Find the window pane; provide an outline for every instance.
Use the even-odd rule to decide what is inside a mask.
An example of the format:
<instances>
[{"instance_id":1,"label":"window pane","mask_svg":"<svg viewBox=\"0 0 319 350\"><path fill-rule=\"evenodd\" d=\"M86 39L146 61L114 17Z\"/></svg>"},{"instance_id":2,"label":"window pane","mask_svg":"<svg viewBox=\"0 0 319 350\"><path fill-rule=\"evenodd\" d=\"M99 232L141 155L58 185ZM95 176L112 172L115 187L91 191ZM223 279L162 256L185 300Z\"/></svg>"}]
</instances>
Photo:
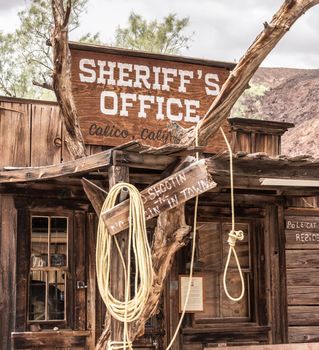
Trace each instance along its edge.
<instances>
[{"instance_id":1,"label":"window pane","mask_svg":"<svg viewBox=\"0 0 319 350\"><path fill-rule=\"evenodd\" d=\"M220 295L219 273L211 271L202 274L204 278L204 312L199 312L194 314L195 320L197 320L221 317L220 312L220 304L219 302L220 298L219 293Z\"/></svg>"},{"instance_id":2,"label":"window pane","mask_svg":"<svg viewBox=\"0 0 319 350\"><path fill-rule=\"evenodd\" d=\"M31 267L43 267L48 266L48 229L49 221L48 217L32 217L31 245Z\"/></svg>"},{"instance_id":3,"label":"window pane","mask_svg":"<svg viewBox=\"0 0 319 350\"><path fill-rule=\"evenodd\" d=\"M29 299L29 320L45 320L45 314L46 286L46 272L42 271L35 271L30 273L30 279L29 284L30 282Z\"/></svg>"},{"instance_id":4,"label":"window pane","mask_svg":"<svg viewBox=\"0 0 319 350\"><path fill-rule=\"evenodd\" d=\"M48 320L59 320L64 319L64 315L65 285L65 273L62 271L49 271L48 284L49 287L48 292Z\"/></svg>"},{"instance_id":5,"label":"window pane","mask_svg":"<svg viewBox=\"0 0 319 350\"><path fill-rule=\"evenodd\" d=\"M210 223L200 224L198 231L198 260L204 270L210 270L221 271L221 246L220 227L219 223L212 222Z\"/></svg>"},{"instance_id":6,"label":"window pane","mask_svg":"<svg viewBox=\"0 0 319 350\"><path fill-rule=\"evenodd\" d=\"M245 293L243 297L240 301L235 302L229 299L226 295L222 285L222 317L249 317L249 308L248 304L249 296L249 289L247 283L247 277L248 277L246 273L244 273ZM238 271L228 271L227 276L227 288L228 292L231 296L236 297L240 296L241 290L241 281L240 276Z\"/></svg>"},{"instance_id":7,"label":"window pane","mask_svg":"<svg viewBox=\"0 0 319 350\"><path fill-rule=\"evenodd\" d=\"M51 228L50 251L50 258L51 266L56 267L63 266L67 266L67 218L59 217L51 217Z\"/></svg>"}]
</instances>

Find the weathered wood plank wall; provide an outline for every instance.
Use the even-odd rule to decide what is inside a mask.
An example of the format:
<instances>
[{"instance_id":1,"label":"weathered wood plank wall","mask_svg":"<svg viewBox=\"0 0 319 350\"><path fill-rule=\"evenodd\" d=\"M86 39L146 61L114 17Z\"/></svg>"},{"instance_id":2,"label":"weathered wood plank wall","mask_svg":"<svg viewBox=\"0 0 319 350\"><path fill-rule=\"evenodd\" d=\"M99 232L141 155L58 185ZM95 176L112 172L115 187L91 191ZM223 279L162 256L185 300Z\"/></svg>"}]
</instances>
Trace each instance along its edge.
<instances>
[{"instance_id":1,"label":"weathered wood plank wall","mask_svg":"<svg viewBox=\"0 0 319 350\"><path fill-rule=\"evenodd\" d=\"M290 201L291 205L297 204L300 208L290 208L286 210L285 217L286 255L287 281L288 322L288 334L290 343L314 342L319 340L319 257L319 210L313 205L311 209L307 208L310 204L308 199L301 201L300 198L296 201ZM317 202L314 200L309 201L313 204Z\"/></svg>"},{"instance_id":2,"label":"weathered wood plank wall","mask_svg":"<svg viewBox=\"0 0 319 350\"><path fill-rule=\"evenodd\" d=\"M42 104L37 101L1 98L0 99L0 166L36 166L47 165L61 162L62 154L61 140L62 136L61 123L58 117L59 109L55 103L48 103Z\"/></svg>"},{"instance_id":3,"label":"weathered wood plank wall","mask_svg":"<svg viewBox=\"0 0 319 350\"><path fill-rule=\"evenodd\" d=\"M26 166L30 165L30 152L31 154L30 146L31 138L30 140L31 117L31 105L17 101L4 101L0 100L0 166L10 165L19 166Z\"/></svg>"},{"instance_id":4,"label":"weathered wood plank wall","mask_svg":"<svg viewBox=\"0 0 319 350\"><path fill-rule=\"evenodd\" d=\"M15 315L14 313L16 301L16 278L16 264L15 264L17 256L16 251L16 242L17 238L16 225L16 211L14 207L14 202L12 196L0 196L0 346L1 350L7 350L11 349L11 345L10 336L15 327Z\"/></svg>"},{"instance_id":5,"label":"weathered wood plank wall","mask_svg":"<svg viewBox=\"0 0 319 350\"><path fill-rule=\"evenodd\" d=\"M61 120L59 117L59 110L57 106L53 105L41 105L33 104L30 105L31 113L31 141L30 145L31 159L31 166L38 166L55 164L61 162L62 155L61 151L62 143L62 127Z\"/></svg>"}]
</instances>

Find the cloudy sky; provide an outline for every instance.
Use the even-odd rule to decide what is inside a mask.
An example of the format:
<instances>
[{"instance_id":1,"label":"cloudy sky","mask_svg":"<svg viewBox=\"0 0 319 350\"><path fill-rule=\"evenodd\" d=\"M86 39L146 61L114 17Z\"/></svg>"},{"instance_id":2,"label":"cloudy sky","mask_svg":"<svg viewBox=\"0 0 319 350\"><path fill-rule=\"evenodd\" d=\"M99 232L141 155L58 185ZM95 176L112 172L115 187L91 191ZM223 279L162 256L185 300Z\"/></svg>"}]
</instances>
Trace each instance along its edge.
<instances>
[{"instance_id":1,"label":"cloudy sky","mask_svg":"<svg viewBox=\"0 0 319 350\"><path fill-rule=\"evenodd\" d=\"M125 26L129 15L132 10L148 19L161 19L169 13L175 13L182 17L188 16L190 20L190 25L186 32L194 34L190 49L183 52L184 55L224 61L238 61L242 55L262 28L262 22L270 21L273 14L280 6L283 0L89 0L87 13L82 17L82 26L72 35L71 40L75 40L86 32L95 32L99 31L104 42L112 42L116 26ZM319 5L300 18L290 31L268 57L262 66L281 67L319 68ZM28 0L0 0L0 31L13 31L19 22L16 12L26 6Z\"/></svg>"}]
</instances>

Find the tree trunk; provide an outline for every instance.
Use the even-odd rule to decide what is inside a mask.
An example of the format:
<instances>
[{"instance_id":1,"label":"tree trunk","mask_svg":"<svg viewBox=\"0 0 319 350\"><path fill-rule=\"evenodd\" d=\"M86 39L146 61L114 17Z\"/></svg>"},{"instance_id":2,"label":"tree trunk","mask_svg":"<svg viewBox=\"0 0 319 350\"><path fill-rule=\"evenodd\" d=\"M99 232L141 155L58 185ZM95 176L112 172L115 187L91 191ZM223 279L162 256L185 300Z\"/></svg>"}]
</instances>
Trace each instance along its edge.
<instances>
[{"instance_id":1,"label":"tree trunk","mask_svg":"<svg viewBox=\"0 0 319 350\"><path fill-rule=\"evenodd\" d=\"M185 205L183 204L173 209L165 212L164 212L158 217L152 245L152 262L154 277L151 294L149 296L144 310L139 320L135 322L131 325L131 339L133 340L144 334L145 325L146 321L156 313L164 287L165 281L170 271L176 252L186 245L188 241L188 235L191 229L192 228L185 223Z\"/></svg>"},{"instance_id":2,"label":"tree trunk","mask_svg":"<svg viewBox=\"0 0 319 350\"><path fill-rule=\"evenodd\" d=\"M86 155L85 145L78 121L78 117L72 94L71 85L71 56L68 44L68 22L71 10L71 0L68 0L66 9L64 9L63 0L52 0L52 8L54 19L54 27L51 36L51 41L53 52L53 60L54 64L53 75L53 87L62 113L62 117L66 132L66 139L67 147L71 155L76 159Z\"/></svg>"}]
</instances>

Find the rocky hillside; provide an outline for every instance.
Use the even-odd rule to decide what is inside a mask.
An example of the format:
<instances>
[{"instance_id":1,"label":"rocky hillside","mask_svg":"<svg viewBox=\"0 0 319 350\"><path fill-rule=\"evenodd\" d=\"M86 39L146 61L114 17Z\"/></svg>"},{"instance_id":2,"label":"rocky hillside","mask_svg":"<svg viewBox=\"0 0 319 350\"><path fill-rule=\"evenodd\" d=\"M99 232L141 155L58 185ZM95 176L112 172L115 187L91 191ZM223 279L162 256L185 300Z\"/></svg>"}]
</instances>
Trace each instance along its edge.
<instances>
[{"instance_id":1,"label":"rocky hillside","mask_svg":"<svg viewBox=\"0 0 319 350\"><path fill-rule=\"evenodd\" d=\"M247 90L235 106L232 112L233 116L291 122L297 125L283 136L283 142L282 153L291 155L310 154L315 157L319 157L319 70L312 70L281 68L260 68L256 73L250 83L251 88Z\"/></svg>"}]
</instances>

